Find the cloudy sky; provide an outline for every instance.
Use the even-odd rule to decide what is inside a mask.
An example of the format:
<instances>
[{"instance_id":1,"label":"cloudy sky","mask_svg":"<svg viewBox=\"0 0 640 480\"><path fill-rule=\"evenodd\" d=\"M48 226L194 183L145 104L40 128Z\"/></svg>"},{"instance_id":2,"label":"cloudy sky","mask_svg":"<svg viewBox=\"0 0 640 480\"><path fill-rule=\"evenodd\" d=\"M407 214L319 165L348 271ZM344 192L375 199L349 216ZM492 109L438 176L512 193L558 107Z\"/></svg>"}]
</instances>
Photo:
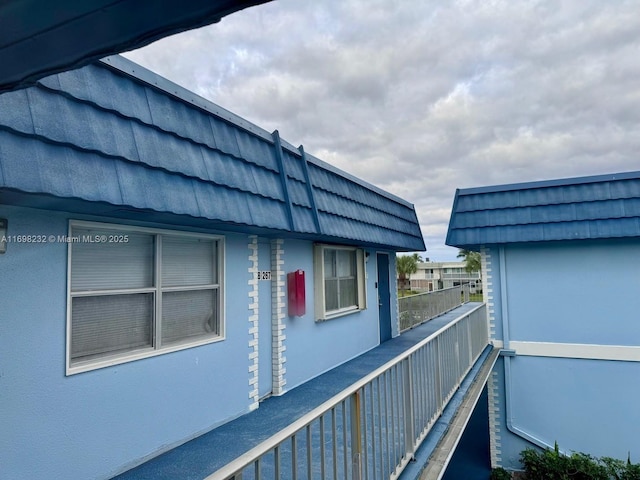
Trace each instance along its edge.
<instances>
[{"instance_id":1,"label":"cloudy sky","mask_svg":"<svg viewBox=\"0 0 640 480\"><path fill-rule=\"evenodd\" d=\"M640 1L592 0L549 1L339 0L279 0L232 14L215 25L176 35L124 55L269 131L278 129L282 137L294 145L303 144L306 151L415 204L431 261L454 260L458 250L443 246L455 189L460 188L640 170Z\"/></svg>"}]
</instances>

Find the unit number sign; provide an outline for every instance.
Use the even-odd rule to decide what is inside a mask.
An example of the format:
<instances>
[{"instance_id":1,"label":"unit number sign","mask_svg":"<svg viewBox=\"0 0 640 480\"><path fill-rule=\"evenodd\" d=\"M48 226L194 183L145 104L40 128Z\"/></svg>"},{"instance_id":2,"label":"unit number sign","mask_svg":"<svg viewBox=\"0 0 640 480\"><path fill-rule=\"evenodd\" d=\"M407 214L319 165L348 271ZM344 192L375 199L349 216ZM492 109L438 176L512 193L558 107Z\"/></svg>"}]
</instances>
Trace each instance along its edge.
<instances>
[{"instance_id":1,"label":"unit number sign","mask_svg":"<svg viewBox=\"0 0 640 480\"><path fill-rule=\"evenodd\" d=\"M259 271L258 274L258 280L271 280L271 271Z\"/></svg>"}]
</instances>

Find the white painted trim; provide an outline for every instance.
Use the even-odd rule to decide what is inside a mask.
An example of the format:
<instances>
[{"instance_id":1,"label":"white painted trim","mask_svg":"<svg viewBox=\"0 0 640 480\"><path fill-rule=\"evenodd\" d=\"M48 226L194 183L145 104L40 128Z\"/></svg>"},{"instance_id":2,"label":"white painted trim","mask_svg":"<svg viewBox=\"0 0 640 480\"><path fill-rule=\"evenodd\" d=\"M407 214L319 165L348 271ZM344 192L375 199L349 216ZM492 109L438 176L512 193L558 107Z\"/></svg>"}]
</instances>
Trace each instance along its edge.
<instances>
[{"instance_id":1,"label":"white painted trim","mask_svg":"<svg viewBox=\"0 0 640 480\"><path fill-rule=\"evenodd\" d=\"M286 298L285 293L286 287L284 267L284 239L271 239L272 299L272 395L279 396L286 392L286 367L285 369L286 358L284 354L286 350L285 342L286 338L285 332L286 328L285 318Z\"/></svg>"},{"instance_id":2,"label":"white painted trim","mask_svg":"<svg viewBox=\"0 0 640 480\"><path fill-rule=\"evenodd\" d=\"M493 261L490 250L486 247L482 246L481 249L481 277L483 292L483 300L487 305L487 317L489 336L490 339L494 339L496 334L495 327L494 289L493 268Z\"/></svg>"},{"instance_id":3,"label":"white painted trim","mask_svg":"<svg viewBox=\"0 0 640 480\"><path fill-rule=\"evenodd\" d=\"M510 348L516 351L516 355L561 358L588 359L602 360L623 361L640 362L640 346L610 345L586 344L561 343L541 342L510 341Z\"/></svg>"},{"instance_id":4,"label":"white painted trim","mask_svg":"<svg viewBox=\"0 0 640 480\"><path fill-rule=\"evenodd\" d=\"M365 253L363 249L355 247L326 244L315 244L313 257L314 261L314 285L318 288L314 288L314 302L315 306L314 310L316 322L322 322L338 318L365 310L367 309L367 281L365 259ZM342 250L355 252L356 258L357 304L342 309L327 311L325 310L324 267L324 254L325 250Z\"/></svg>"},{"instance_id":5,"label":"white painted trim","mask_svg":"<svg viewBox=\"0 0 640 480\"><path fill-rule=\"evenodd\" d=\"M490 460L492 468L496 468L502 465L502 451L500 425L501 414L499 397L498 378L497 372L494 370L491 375L490 379L487 383L488 395L490 447ZM493 257L489 248L483 246L481 249L481 267L482 277L483 299L487 306L487 319L490 342L497 350L503 348L503 341L496 339L495 307L494 288L494 270Z\"/></svg>"},{"instance_id":6,"label":"white painted trim","mask_svg":"<svg viewBox=\"0 0 640 480\"><path fill-rule=\"evenodd\" d=\"M249 395L250 402L249 410L255 410L259 405L259 362L265 360L259 357L259 347L258 343L259 331L259 299L258 276L258 238L255 234L248 237L248 248L249 252L248 259L249 263L248 272L249 276L248 285L248 308L249 312L248 323L248 352L248 373Z\"/></svg>"},{"instance_id":7,"label":"white painted trim","mask_svg":"<svg viewBox=\"0 0 640 480\"><path fill-rule=\"evenodd\" d=\"M112 356L106 356L98 360L88 360L84 362L80 361L67 369L67 376L108 367L115 366L138 360L150 358L171 353L224 341L224 337L217 336L203 339L199 341L189 341L188 343L180 344L155 350L150 347L145 349L141 349L127 354L116 354Z\"/></svg>"},{"instance_id":8,"label":"white painted trim","mask_svg":"<svg viewBox=\"0 0 640 480\"><path fill-rule=\"evenodd\" d=\"M498 373L493 369L490 379L487 383L488 393L488 408L490 439L490 462L492 468L499 468L502 464L502 440L500 430L501 415L499 398Z\"/></svg>"}]
</instances>

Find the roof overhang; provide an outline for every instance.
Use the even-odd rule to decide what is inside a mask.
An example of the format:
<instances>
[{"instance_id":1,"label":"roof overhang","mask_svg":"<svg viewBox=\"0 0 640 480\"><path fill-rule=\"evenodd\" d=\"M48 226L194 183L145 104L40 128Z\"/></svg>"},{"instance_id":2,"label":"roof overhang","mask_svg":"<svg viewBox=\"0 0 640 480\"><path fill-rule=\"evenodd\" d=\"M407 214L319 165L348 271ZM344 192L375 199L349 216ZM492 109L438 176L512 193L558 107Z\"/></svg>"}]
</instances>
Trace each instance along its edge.
<instances>
[{"instance_id":1,"label":"roof overhang","mask_svg":"<svg viewBox=\"0 0 640 480\"><path fill-rule=\"evenodd\" d=\"M8 0L0 4L0 92L28 86L40 78L59 72L82 66L102 57L141 47L168 35L218 22L222 17L251 6L266 3L272 0L164 0L160 3L155 0Z\"/></svg>"}]
</instances>

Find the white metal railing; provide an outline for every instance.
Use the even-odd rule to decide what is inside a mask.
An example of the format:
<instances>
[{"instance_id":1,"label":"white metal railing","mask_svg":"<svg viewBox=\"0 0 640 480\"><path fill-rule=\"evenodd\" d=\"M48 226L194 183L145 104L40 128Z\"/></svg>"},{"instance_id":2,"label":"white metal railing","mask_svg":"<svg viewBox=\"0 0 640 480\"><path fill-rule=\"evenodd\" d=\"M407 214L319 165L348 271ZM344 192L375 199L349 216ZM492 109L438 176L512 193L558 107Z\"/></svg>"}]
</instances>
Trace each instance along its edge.
<instances>
[{"instance_id":1,"label":"white metal railing","mask_svg":"<svg viewBox=\"0 0 640 480\"><path fill-rule=\"evenodd\" d=\"M465 272L459 273L455 272L453 273L443 273L442 276L443 279L448 279L465 281L476 280L481 278L480 272Z\"/></svg>"},{"instance_id":2,"label":"white metal railing","mask_svg":"<svg viewBox=\"0 0 640 480\"><path fill-rule=\"evenodd\" d=\"M486 307L482 304L442 328L296 421L210 476L205 480L314 479L351 480L372 479L397 479L438 418L466 375L488 343Z\"/></svg>"},{"instance_id":3,"label":"white metal railing","mask_svg":"<svg viewBox=\"0 0 640 480\"><path fill-rule=\"evenodd\" d=\"M409 296L398 299L399 311L400 331L402 332L423 323L451 310L469 301L469 294L470 290L469 285L463 285Z\"/></svg>"}]
</instances>

